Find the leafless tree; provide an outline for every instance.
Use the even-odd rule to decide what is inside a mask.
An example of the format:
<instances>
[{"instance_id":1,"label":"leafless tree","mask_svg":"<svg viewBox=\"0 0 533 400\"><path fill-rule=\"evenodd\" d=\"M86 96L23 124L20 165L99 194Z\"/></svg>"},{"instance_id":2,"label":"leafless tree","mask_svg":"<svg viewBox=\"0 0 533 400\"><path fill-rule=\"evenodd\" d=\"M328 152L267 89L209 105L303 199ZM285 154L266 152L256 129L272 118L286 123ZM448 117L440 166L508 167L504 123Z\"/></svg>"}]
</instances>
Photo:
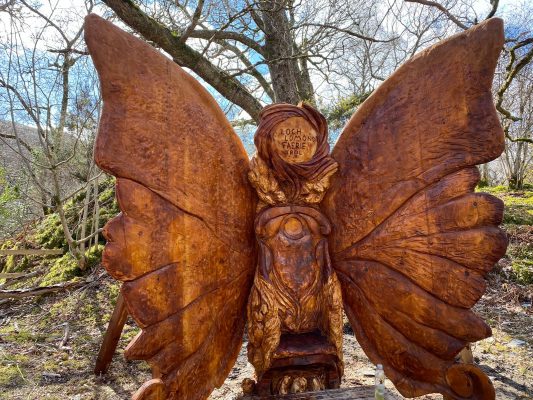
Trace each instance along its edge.
<instances>
[{"instance_id":1,"label":"leafless tree","mask_svg":"<svg viewBox=\"0 0 533 400\"><path fill-rule=\"evenodd\" d=\"M337 56L347 48L363 43L389 43L396 40L395 36L382 29L383 17L377 7L368 7L370 3L363 0L349 2L323 1L265 0L236 2L207 0L194 2L162 0L154 2L126 2L118 0L103 0L127 25L170 55L176 63L188 68L214 88L228 101L244 110L256 121L264 102L283 102L296 103L302 100L317 104L316 91L312 80L313 73L327 79L331 79L332 66Z\"/></svg>"},{"instance_id":2,"label":"leafless tree","mask_svg":"<svg viewBox=\"0 0 533 400\"><path fill-rule=\"evenodd\" d=\"M501 161L509 186L514 189L521 189L528 177L528 173L532 164L533 156L531 149L533 141L533 65L529 64L524 68L520 74L515 77L507 90L509 91L508 95L504 97L499 108L505 108L506 114L502 114L502 123L507 140L506 149L502 156ZM504 79L508 77L509 73L504 73Z\"/></svg>"},{"instance_id":3,"label":"leafless tree","mask_svg":"<svg viewBox=\"0 0 533 400\"><path fill-rule=\"evenodd\" d=\"M83 10L61 8L61 2L57 1L44 6L37 6L25 0L8 2L2 11L9 14L6 23L9 27L1 41L2 53L0 75L1 118L5 120L0 130L0 140L18 160L21 171L8 171L32 182L23 194L27 199L39 204L45 214L51 210L57 213L70 251L83 268L86 243L98 234L98 226L92 226L92 232L87 232L88 202L97 200L98 179L101 173L95 166L92 157L92 144L98 119L99 102L97 81L82 39L83 27L83 17L93 9L93 3L89 0ZM80 216L79 227L69 226L65 212L65 203L81 192L85 192L85 199Z\"/></svg>"}]
</instances>

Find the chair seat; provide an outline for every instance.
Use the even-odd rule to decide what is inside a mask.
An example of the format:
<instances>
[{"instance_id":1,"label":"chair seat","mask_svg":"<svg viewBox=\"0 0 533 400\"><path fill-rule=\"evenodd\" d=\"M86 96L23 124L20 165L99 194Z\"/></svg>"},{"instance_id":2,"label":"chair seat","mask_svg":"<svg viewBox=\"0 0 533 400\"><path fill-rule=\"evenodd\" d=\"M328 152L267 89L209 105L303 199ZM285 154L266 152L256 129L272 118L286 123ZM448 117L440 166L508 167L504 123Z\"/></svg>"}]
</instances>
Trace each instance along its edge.
<instances>
[{"instance_id":1,"label":"chair seat","mask_svg":"<svg viewBox=\"0 0 533 400\"><path fill-rule=\"evenodd\" d=\"M280 343L273 355L273 359L277 359L297 357L304 357L314 355L331 355L336 356L336 349L328 340L317 331L300 334L283 334L280 339Z\"/></svg>"}]
</instances>

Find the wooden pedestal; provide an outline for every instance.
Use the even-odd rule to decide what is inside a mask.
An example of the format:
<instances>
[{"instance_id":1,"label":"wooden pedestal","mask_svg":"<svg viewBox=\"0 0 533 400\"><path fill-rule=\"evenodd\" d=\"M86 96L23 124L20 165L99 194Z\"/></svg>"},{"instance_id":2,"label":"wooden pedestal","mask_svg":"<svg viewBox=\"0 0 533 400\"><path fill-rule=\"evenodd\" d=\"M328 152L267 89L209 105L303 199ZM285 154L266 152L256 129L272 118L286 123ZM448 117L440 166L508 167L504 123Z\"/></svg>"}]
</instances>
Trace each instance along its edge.
<instances>
[{"instance_id":1,"label":"wooden pedestal","mask_svg":"<svg viewBox=\"0 0 533 400\"><path fill-rule=\"evenodd\" d=\"M280 387L284 378L292 380L302 378L307 382L305 391L311 391L323 389L333 389L338 388L340 384L341 372L339 368L339 361L334 346L327 341L319 332L308 333L295 335L291 334L282 335L278 348L274 354L271 367L259 377L255 389L255 394L259 396L268 396L280 393ZM313 387L313 377L320 382L321 387Z\"/></svg>"}]
</instances>

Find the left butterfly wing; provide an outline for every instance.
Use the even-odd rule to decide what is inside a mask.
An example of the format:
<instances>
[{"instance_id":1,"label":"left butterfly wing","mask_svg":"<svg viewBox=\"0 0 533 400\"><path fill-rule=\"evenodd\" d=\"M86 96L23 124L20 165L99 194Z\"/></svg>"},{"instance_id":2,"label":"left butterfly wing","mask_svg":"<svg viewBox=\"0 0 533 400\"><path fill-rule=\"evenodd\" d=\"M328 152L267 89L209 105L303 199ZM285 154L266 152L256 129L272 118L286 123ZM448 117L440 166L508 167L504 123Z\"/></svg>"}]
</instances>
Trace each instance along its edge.
<instances>
[{"instance_id":1,"label":"left butterfly wing","mask_svg":"<svg viewBox=\"0 0 533 400\"><path fill-rule=\"evenodd\" d=\"M85 38L100 78L104 105L95 147L95 160L101 168L117 177L116 195L122 213L107 224L104 233L108 241L103 256L103 265L114 278L123 282L122 292L129 312L143 331L130 343L125 353L128 358L145 360L151 365L154 378L143 385L134 396L135 400L162 399L180 399L197 400L206 398L216 385L220 387L233 365L241 346L245 320L245 308L255 269L253 221L255 212L255 194L247 179L249 161L243 147L220 108L209 93L192 77L154 48L95 15L86 18Z\"/></svg>"},{"instance_id":2,"label":"left butterfly wing","mask_svg":"<svg viewBox=\"0 0 533 400\"><path fill-rule=\"evenodd\" d=\"M505 252L507 242L506 235L496 226L501 222L503 203L492 196L472 192L480 177L475 165L494 159L503 151L503 135L492 100L491 87L493 74L503 42L502 20L492 19L425 50L403 65L366 100L348 123L331 155L340 165L322 205L332 223L331 246L333 265L341 281L345 310L359 342L372 362L383 364L387 375L405 397L413 397L438 391L454 399L494 399L494 392L489 380L478 367L454 365L454 357L466 344L490 336L490 328L470 310L485 291L484 276Z\"/></svg>"}]
</instances>

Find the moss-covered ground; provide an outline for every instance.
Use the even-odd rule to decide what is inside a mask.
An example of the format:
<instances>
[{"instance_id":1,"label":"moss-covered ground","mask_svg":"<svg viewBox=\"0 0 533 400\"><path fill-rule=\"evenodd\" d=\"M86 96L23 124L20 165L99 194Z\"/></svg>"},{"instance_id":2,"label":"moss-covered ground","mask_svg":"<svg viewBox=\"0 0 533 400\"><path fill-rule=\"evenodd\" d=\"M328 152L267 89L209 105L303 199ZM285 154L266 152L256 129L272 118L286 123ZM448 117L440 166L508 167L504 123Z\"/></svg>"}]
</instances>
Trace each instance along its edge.
<instances>
[{"instance_id":1,"label":"moss-covered ground","mask_svg":"<svg viewBox=\"0 0 533 400\"><path fill-rule=\"evenodd\" d=\"M105 272L98 263L101 247L91 249L89 268L85 271L79 270L69 255L54 258L50 257L20 256L0 257L0 272L25 272L29 277L8 282L0 280L2 289L42 286L65 281L80 281L82 286L71 292L59 292L52 295L13 300L0 300L0 399L19 400L32 399L85 400L110 400L127 399L151 375L145 362L124 361L123 350L138 330L132 320L128 321L109 372L104 376L95 376L92 371L98 350L118 294L119 286ZM533 190L509 192L503 188L482 188L503 199L506 205L504 228L509 235L510 243L507 254L489 275L487 291L476 307L476 311L483 316L492 328L493 336L474 345L475 360L492 379L497 391L497 399L533 399L533 284L532 275L533 253ZM345 334L346 373L343 385L372 384L373 378L365 375L372 367L350 332ZM56 247L63 246L57 231L53 229L53 217L46 223L42 223L33 230L0 244L1 248ZM212 394L211 399L239 399L241 379L251 376L252 370L243 350L234 369L223 386ZM431 395L424 398L437 400L441 396Z\"/></svg>"}]
</instances>

